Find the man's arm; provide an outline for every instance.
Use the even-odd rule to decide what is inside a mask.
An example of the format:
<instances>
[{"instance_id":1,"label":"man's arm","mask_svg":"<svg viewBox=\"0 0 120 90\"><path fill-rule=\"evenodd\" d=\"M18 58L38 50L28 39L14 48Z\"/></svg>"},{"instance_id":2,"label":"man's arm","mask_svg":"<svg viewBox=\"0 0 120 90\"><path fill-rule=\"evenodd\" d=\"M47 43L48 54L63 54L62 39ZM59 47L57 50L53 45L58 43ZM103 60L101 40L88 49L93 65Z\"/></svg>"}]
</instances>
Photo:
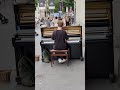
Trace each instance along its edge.
<instances>
[{"instance_id":1,"label":"man's arm","mask_svg":"<svg viewBox=\"0 0 120 90\"><path fill-rule=\"evenodd\" d=\"M54 41L54 35L55 37L54 32L53 30L52 37L51 37Z\"/></svg>"}]
</instances>

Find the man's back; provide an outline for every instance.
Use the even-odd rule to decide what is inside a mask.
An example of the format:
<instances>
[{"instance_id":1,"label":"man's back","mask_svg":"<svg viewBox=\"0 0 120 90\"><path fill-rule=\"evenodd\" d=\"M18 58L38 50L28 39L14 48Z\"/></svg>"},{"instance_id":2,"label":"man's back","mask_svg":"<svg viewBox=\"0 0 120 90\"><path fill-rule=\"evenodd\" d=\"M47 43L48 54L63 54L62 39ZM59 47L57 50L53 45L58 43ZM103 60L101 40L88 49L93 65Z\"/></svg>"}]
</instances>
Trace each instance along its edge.
<instances>
[{"instance_id":1,"label":"man's back","mask_svg":"<svg viewBox=\"0 0 120 90\"><path fill-rule=\"evenodd\" d=\"M54 49L58 50L62 50L67 49L67 46L66 41L68 38L66 31L62 30L55 30L53 33L52 38L55 42L54 43Z\"/></svg>"},{"instance_id":2,"label":"man's back","mask_svg":"<svg viewBox=\"0 0 120 90\"><path fill-rule=\"evenodd\" d=\"M65 30L62 30L62 28L64 24L62 20L59 20L57 24L58 24L58 29L54 31L52 35L52 39L54 40L54 47L52 47L56 50L64 50L68 49L66 40L68 40L68 38L67 34ZM66 57L58 57L59 64L60 63L66 62Z\"/></svg>"}]
</instances>

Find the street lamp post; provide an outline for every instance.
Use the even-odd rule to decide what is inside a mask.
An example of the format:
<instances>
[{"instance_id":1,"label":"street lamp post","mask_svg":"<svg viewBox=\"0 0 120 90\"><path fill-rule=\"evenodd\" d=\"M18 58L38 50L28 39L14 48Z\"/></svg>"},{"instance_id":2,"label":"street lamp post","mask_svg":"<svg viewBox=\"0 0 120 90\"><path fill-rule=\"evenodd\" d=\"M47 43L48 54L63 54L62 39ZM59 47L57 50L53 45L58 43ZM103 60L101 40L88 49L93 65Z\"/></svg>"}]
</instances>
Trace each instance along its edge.
<instances>
[{"instance_id":1,"label":"street lamp post","mask_svg":"<svg viewBox=\"0 0 120 90\"><path fill-rule=\"evenodd\" d=\"M54 13L55 6L54 5L54 0L49 0L49 5L50 15L53 15Z\"/></svg>"},{"instance_id":2,"label":"street lamp post","mask_svg":"<svg viewBox=\"0 0 120 90\"><path fill-rule=\"evenodd\" d=\"M46 12L46 18L48 15L48 0L45 0L45 4Z\"/></svg>"},{"instance_id":3,"label":"street lamp post","mask_svg":"<svg viewBox=\"0 0 120 90\"><path fill-rule=\"evenodd\" d=\"M59 3L59 14L61 18L61 16L63 7L63 3L62 0L60 0Z\"/></svg>"},{"instance_id":4,"label":"street lamp post","mask_svg":"<svg viewBox=\"0 0 120 90\"><path fill-rule=\"evenodd\" d=\"M76 22L76 1L74 1L74 25Z\"/></svg>"}]
</instances>

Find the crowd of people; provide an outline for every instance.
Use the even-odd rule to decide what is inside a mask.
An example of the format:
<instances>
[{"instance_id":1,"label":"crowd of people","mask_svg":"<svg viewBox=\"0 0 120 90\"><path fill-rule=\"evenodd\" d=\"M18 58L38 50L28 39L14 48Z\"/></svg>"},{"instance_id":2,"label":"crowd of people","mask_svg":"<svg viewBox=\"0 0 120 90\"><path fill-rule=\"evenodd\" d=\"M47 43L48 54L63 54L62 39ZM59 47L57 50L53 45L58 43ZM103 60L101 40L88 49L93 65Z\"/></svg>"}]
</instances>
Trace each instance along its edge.
<instances>
[{"instance_id":1,"label":"crowd of people","mask_svg":"<svg viewBox=\"0 0 120 90\"><path fill-rule=\"evenodd\" d=\"M61 18L59 17L51 17L43 18L39 19L40 25L40 26L45 25L48 27L57 27L59 25L56 23L60 20L62 20L64 24L63 26L68 26L72 25L74 21L72 20L74 19L69 16L65 16Z\"/></svg>"}]
</instances>

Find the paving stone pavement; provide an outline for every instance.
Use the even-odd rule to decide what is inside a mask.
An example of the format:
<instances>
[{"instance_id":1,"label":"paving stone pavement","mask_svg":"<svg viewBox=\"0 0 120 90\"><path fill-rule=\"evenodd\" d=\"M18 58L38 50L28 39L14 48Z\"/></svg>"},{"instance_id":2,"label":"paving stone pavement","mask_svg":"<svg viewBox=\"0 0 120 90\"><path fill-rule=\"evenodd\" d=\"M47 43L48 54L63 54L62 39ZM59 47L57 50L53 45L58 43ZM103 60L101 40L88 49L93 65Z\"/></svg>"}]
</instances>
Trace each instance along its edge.
<instances>
[{"instance_id":1,"label":"paving stone pavement","mask_svg":"<svg viewBox=\"0 0 120 90\"><path fill-rule=\"evenodd\" d=\"M36 89L34 90L85 90L85 62L77 59L78 60L72 60L71 59L70 64L68 67L66 63L62 64L59 64L57 60L56 60L54 65L53 66L52 68L50 64L51 63L45 63L40 61L35 63L35 68L36 66L35 73L36 71L35 75L36 79L35 80L35 84L36 82L35 87Z\"/></svg>"},{"instance_id":2,"label":"paving stone pavement","mask_svg":"<svg viewBox=\"0 0 120 90\"><path fill-rule=\"evenodd\" d=\"M68 65L67 67L66 63L62 64L59 64L56 59L54 66L53 64L53 67L51 67L50 63L43 63L42 61L36 62L35 63L35 90L85 90L85 62L80 60L71 60L69 67ZM39 35L40 36L36 36L35 47L36 56L37 55L41 55L41 49L40 45L41 35L39 23L36 27L36 31Z\"/></svg>"}]
</instances>

